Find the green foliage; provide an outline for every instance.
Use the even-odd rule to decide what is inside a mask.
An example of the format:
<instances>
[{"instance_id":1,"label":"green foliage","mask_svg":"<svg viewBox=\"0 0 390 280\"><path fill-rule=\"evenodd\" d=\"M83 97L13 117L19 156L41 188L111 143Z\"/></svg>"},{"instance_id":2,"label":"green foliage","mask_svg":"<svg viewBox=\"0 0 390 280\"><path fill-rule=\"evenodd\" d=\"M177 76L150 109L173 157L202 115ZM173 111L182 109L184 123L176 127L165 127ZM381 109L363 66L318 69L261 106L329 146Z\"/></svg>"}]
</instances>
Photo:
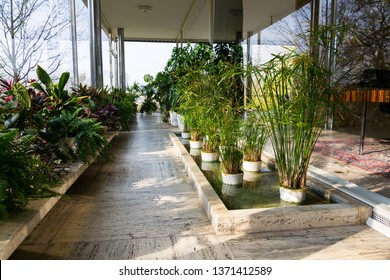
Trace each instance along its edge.
<instances>
[{"instance_id":1,"label":"green foliage","mask_svg":"<svg viewBox=\"0 0 390 280\"><path fill-rule=\"evenodd\" d=\"M158 108L157 104L152 98L148 97L147 97L142 104L140 110L141 113L148 113L155 112Z\"/></svg>"},{"instance_id":2,"label":"green foliage","mask_svg":"<svg viewBox=\"0 0 390 280\"><path fill-rule=\"evenodd\" d=\"M32 144L36 141L36 136L28 135L16 138L17 130L12 130L0 135L0 218L3 219L14 213L20 212L22 208L26 206L29 199L55 196L57 194L50 189L56 185L56 181L50 177L51 170L50 167L40 160L39 156L33 154Z\"/></svg>"},{"instance_id":3,"label":"green foliage","mask_svg":"<svg viewBox=\"0 0 390 280\"><path fill-rule=\"evenodd\" d=\"M256 162L261 161L262 152L264 144L268 136L266 128L257 112L248 112L247 119L243 123L242 131L242 135L241 139L243 140L242 147L244 158L244 160L249 161Z\"/></svg>"},{"instance_id":4,"label":"green foliage","mask_svg":"<svg viewBox=\"0 0 390 280\"><path fill-rule=\"evenodd\" d=\"M84 99L90 98L87 96L79 96L74 94L70 94L65 88L70 76L69 72L63 72L59 80L58 84L54 84L54 83L49 75L42 67L38 66L36 72L39 79L41 83L35 82L31 83L31 86L37 90L45 95L45 111L46 115L56 115L60 114L62 110L73 110L81 105Z\"/></svg>"},{"instance_id":5,"label":"green foliage","mask_svg":"<svg viewBox=\"0 0 390 280\"><path fill-rule=\"evenodd\" d=\"M48 142L57 147L57 155L61 158L65 160L67 159L61 150L59 146L60 139L74 137L76 144L76 150L72 156L84 162L88 162L99 154L108 160L109 157L107 151L108 147L108 143L103 134L105 128L96 119L80 117L79 115L81 108L73 112L62 111L59 116L54 116L48 121L47 132L43 136Z\"/></svg>"},{"instance_id":6,"label":"green foliage","mask_svg":"<svg viewBox=\"0 0 390 280\"><path fill-rule=\"evenodd\" d=\"M88 103L86 104L94 115L100 108L108 104L113 104L119 109L120 113L120 122L123 130L129 130L129 122L132 118L136 114L137 110L136 100L138 96L138 89L137 84L129 88L125 91L116 88L112 88L109 90L106 88L95 88L90 87L81 84L72 89L75 94L79 96L87 96Z\"/></svg>"},{"instance_id":7,"label":"green foliage","mask_svg":"<svg viewBox=\"0 0 390 280\"><path fill-rule=\"evenodd\" d=\"M94 159L98 154L107 160L109 159L108 148L109 146L107 141L103 134L104 127L99 123L95 120L90 118L80 118L76 128L77 133L76 138L77 152L76 152L78 159L84 162L87 162Z\"/></svg>"},{"instance_id":8,"label":"green foliage","mask_svg":"<svg viewBox=\"0 0 390 280\"><path fill-rule=\"evenodd\" d=\"M312 58L305 54L299 54L292 51L290 53L278 55L264 65L258 68L254 68L253 76L257 82L256 88L257 109L269 133L274 152L280 180L282 186L295 189L304 188L306 183L306 177L312 151L326 121L326 115L331 105L331 100L338 100L331 94L334 94L328 82L328 72L316 63Z\"/></svg>"},{"instance_id":9,"label":"green foliage","mask_svg":"<svg viewBox=\"0 0 390 280\"><path fill-rule=\"evenodd\" d=\"M133 118L137 111L136 99L138 95L134 90L130 89L129 88L127 92L117 91L113 91L113 96L112 103L119 109L120 113L120 118L122 129L127 130L129 130L129 123L132 118Z\"/></svg>"},{"instance_id":10,"label":"green foliage","mask_svg":"<svg viewBox=\"0 0 390 280\"><path fill-rule=\"evenodd\" d=\"M144 77L144 81L148 83L140 88L141 93L145 98L142 105L141 104L140 112L143 113L150 113L155 111L159 108L155 100L158 100L158 96L156 94L156 88L155 86L153 77L150 75L145 75Z\"/></svg>"}]
</instances>

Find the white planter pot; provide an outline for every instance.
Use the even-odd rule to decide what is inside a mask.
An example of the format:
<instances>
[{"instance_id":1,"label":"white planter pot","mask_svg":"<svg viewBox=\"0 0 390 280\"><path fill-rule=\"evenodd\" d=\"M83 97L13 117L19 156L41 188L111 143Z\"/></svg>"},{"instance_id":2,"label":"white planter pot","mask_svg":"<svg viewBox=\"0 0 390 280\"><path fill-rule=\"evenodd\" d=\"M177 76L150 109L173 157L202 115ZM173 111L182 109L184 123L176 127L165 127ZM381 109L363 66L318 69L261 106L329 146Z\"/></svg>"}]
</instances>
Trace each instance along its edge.
<instances>
[{"instance_id":1,"label":"white planter pot","mask_svg":"<svg viewBox=\"0 0 390 280\"><path fill-rule=\"evenodd\" d=\"M262 162L260 161L255 162L247 161L243 161L242 168L245 171L256 172L260 172L261 170Z\"/></svg>"},{"instance_id":2,"label":"white planter pot","mask_svg":"<svg viewBox=\"0 0 390 280\"><path fill-rule=\"evenodd\" d=\"M203 148L202 147L202 142L200 141L194 141L190 140L190 148L199 149Z\"/></svg>"},{"instance_id":3,"label":"white planter pot","mask_svg":"<svg viewBox=\"0 0 390 280\"><path fill-rule=\"evenodd\" d=\"M190 140L186 138L182 138L181 141L184 145L189 145L190 144Z\"/></svg>"},{"instance_id":4,"label":"white planter pot","mask_svg":"<svg viewBox=\"0 0 390 280\"><path fill-rule=\"evenodd\" d=\"M190 133L188 132L181 132L181 137L184 139L189 139L190 137Z\"/></svg>"},{"instance_id":5,"label":"white planter pot","mask_svg":"<svg viewBox=\"0 0 390 280\"><path fill-rule=\"evenodd\" d=\"M221 171L222 175L222 181L224 184L231 185L239 185L243 183L243 175L244 173L233 174L229 174L222 172Z\"/></svg>"},{"instance_id":6,"label":"white planter pot","mask_svg":"<svg viewBox=\"0 0 390 280\"><path fill-rule=\"evenodd\" d=\"M169 112L170 116L170 122L172 126L178 126L177 117L177 116L176 112L172 111Z\"/></svg>"},{"instance_id":7,"label":"white planter pot","mask_svg":"<svg viewBox=\"0 0 390 280\"><path fill-rule=\"evenodd\" d=\"M219 160L219 154L217 153L210 153L202 151L201 153L202 161L209 162L215 162Z\"/></svg>"},{"instance_id":8,"label":"white planter pot","mask_svg":"<svg viewBox=\"0 0 390 280\"><path fill-rule=\"evenodd\" d=\"M280 196L281 200L286 201L284 202L294 203L298 204L303 202L305 200L306 196L306 190L304 189L291 189L280 187L279 186Z\"/></svg>"},{"instance_id":9,"label":"white planter pot","mask_svg":"<svg viewBox=\"0 0 390 280\"><path fill-rule=\"evenodd\" d=\"M201 154L201 149L195 148L190 148L190 155L193 156L200 156Z\"/></svg>"}]
</instances>

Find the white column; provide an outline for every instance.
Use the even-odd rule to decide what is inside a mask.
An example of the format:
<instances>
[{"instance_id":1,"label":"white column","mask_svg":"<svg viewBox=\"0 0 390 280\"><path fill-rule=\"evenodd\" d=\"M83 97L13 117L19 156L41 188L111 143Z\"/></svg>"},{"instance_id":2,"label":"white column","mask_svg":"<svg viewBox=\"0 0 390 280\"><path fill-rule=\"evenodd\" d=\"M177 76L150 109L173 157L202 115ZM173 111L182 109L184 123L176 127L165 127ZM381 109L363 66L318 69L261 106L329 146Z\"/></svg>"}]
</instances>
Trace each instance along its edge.
<instances>
[{"instance_id":1,"label":"white column","mask_svg":"<svg viewBox=\"0 0 390 280\"><path fill-rule=\"evenodd\" d=\"M215 0L209 0L210 7L209 14L209 42L212 46L214 42L214 35L215 17Z\"/></svg>"},{"instance_id":2,"label":"white column","mask_svg":"<svg viewBox=\"0 0 390 280\"><path fill-rule=\"evenodd\" d=\"M101 17L100 0L88 0L89 15L90 37L90 45L91 79L91 86L100 88L103 87L103 76L102 53L102 49L101 26Z\"/></svg>"},{"instance_id":3,"label":"white column","mask_svg":"<svg viewBox=\"0 0 390 280\"><path fill-rule=\"evenodd\" d=\"M123 90L126 90L126 84L125 65L125 58L124 39L124 29L122 28L118 28L118 58L119 78L119 88Z\"/></svg>"},{"instance_id":4,"label":"white column","mask_svg":"<svg viewBox=\"0 0 390 280\"><path fill-rule=\"evenodd\" d=\"M73 85L76 86L79 84L78 63L78 59L77 38L77 33L76 12L76 7L75 0L70 0L71 16L71 32L72 48L73 68Z\"/></svg>"}]
</instances>

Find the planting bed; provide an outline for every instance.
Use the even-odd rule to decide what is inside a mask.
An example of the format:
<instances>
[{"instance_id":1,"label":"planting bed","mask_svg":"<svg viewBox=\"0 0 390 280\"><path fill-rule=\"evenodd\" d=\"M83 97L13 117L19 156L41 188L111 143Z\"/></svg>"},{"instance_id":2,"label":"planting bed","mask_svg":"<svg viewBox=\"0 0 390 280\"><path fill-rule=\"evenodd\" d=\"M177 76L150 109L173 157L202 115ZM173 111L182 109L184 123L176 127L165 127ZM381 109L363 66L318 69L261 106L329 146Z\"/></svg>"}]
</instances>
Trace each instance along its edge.
<instances>
[{"instance_id":1,"label":"planting bed","mask_svg":"<svg viewBox=\"0 0 390 280\"><path fill-rule=\"evenodd\" d=\"M61 198L61 196L39 199L30 201L25 209L20 213L11 217L8 221L0 221L0 259L7 259L16 249L29 234L39 223ZM73 162L66 167L67 172L68 173L61 178L62 183L59 187L52 189L58 193L64 194L88 167L91 163ZM107 139L109 143L119 132L115 132L107 134Z\"/></svg>"},{"instance_id":2,"label":"planting bed","mask_svg":"<svg viewBox=\"0 0 390 280\"><path fill-rule=\"evenodd\" d=\"M367 219L371 216L371 207L335 189L330 185L319 181L309 176L308 181L308 187L312 189L317 193L322 194L326 201L330 201L335 203L320 203L309 205L285 205L281 207L273 205L269 206L244 209L229 210L225 205L211 185L209 181L176 135L171 132L170 137L175 147L189 177L194 181L194 185L203 206L217 234L233 234L247 232L255 232L274 231L335 226L365 223ZM263 160L272 165L272 157L263 154Z\"/></svg>"}]
</instances>

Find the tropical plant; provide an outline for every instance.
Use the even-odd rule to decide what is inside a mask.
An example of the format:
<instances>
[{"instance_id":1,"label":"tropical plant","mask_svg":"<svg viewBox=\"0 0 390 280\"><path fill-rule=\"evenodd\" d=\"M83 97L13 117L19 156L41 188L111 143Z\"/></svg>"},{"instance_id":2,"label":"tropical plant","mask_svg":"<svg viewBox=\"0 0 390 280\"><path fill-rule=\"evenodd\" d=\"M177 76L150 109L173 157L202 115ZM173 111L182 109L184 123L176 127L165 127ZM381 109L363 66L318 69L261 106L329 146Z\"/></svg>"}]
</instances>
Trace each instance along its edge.
<instances>
[{"instance_id":1,"label":"tropical plant","mask_svg":"<svg viewBox=\"0 0 390 280\"><path fill-rule=\"evenodd\" d=\"M306 54L292 51L286 54L279 54L262 66L253 68L253 76L257 82L255 89L255 100L257 109L269 133L274 153L281 186L286 188L297 189L305 188L307 172L313 148L324 126L328 109L330 105L330 100L336 100L328 80L328 71L316 63L315 59Z\"/></svg>"},{"instance_id":2,"label":"tropical plant","mask_svg":"<svg viewBox=\"0 0 390 280\"><path fill-rule=\"evenodd\" d=\"M43 68L38 65L37 68L36 73L40 82L34 81L30 85L37 90L45 95L45 103L48 115L59 115L63 109L72 110L79 107L82 101L89 98L88 96L78 96L74 94L70 94L65 88L70 76L69 72L64 72L60 77L58 84L55 84L47 72Z\"/></svg>"},{"instance_id":3,"label":"tropical plant","mask_svg":"<svg viewBox=\"0 0 390 280\"><path fill-rule=\"evenodd\" d=\"M60 115L51 117L48 123L46 132L41 135L49 142L57 147L56 151L59 158L66 160L68 159L61 150L58 144L61 140L59 139L75 137L76 148L74 154L70 153L70 156L74 157L84 162L88 162L89 161L98 155L100 155L107 159L109 158L107 151L108 147L108 143L104 135L104 126L95 119L90 118L80 117L79 114L82 108L80 108L73 112L62 111Z\"/></svg>"},{"instance_id":4,"label":"tropical plant","mask_svg":"<svg viewBox=\"0 0 390 280\"><path fill-rule=\"evenodd\" d=\"M145 83L146 81L146 85L145 85L140 88L141 92L141 96L142 94L144 96L144 100L141 106L140 111L142 113L150 113L156 111L158 108L156 101L155 101L157 97L156 93L156 88L154 84L154 80L152 76L150 75L145 75L144 78Z\"/></svg>"},{"instance_id":5,"label":"tropical plant","mask_svg":"<svg viewBox=\"0 0 390 280\"><path fill-rule=\"evenodd\" d=\"M55 179L51 175L51 168L42 161L39 156L34 154L33 145L36 140L36 136L30 135L25 135L18 138L16 137L18 130L10 130L0 134L0 216L1 220L8 217L13 213L20 212L27 204L30 198L36 198L49 197L57 195L52 189L57 183Z\"/></svg>"},{"instance_id":6,"label":"tropical plant","mask_svg":"<svg viewBox=\"0 0 390 280\"><path fill-rule=\"evenodd\" d=\"M183 88L182 93L180 97L180 110L183 115L184 121L188 126L190 130L190 137L192 141L202 141L203 136L202 131L201 120L200 122L199 116L203 113L201 107L196 105L200 103L199 98L196 92L192 91L191 88Z\"/></svg>"},{"instance_id":7,"label":"tropical plant","mask_svg":"<svg viewBox=\"0 0 390 280\"><path fill-rule=\"evenodd\" d=\"M118 130L120 126L120 110L114 105L110 103L108 104L103 106L99 108L98 109L96 113L101 124L107 127L111 130Z\"/></svg>"},{"instance_id":8,"label":"tropical plant","mask_svg":"<svg viewBox=\"0 0 390 280\"><path fill-rule=\"evenodd\" d=\"M254 112L247 112L247 118L243 121L242 134L242 146L243 156L244 161L258 162L261 161L263 146L268 137L266 129L259 116L257 112L253 111Z\"/></svg>"},{"instance_id":9,"label":"tropical plant","mask_svg":"<svg viewBox=\"0 0 390 280\"><path fill-rule=\"evenodd\" d=\"M119 115L121 127L122 129L127 130L129 129L129 122L134 115L136 114L137 110L136 100L138 96L139 87L136 83L125 91L114 87L110 89L104 88L97 88L89 87L85 85L79 84L78 86L72 89L76 96L84 96L88 97L82 101L89 101L83 104L89 108L93 114L98 114L99 109L109 104L116 106L119 110Z\"/></svg>"},{"instance_id":10,"label":"tropical plant","mask_svg":"<svg viewBox=\"0 0 390 280\"><path fill-rule=\"evenodd\" d=\"M120 118L121 128L124 130L129 130L129 124L130 120L134 117L137 111L137 107L136 100L138 97L138 85L134 84L133 86L124 91L120 89L112 88L111 91L110 100L112 104L116 106L119 110L120 114Z\"/></svg>"},{"instance_id":11,"label":"tropical plant","mask_svg":"<svg viewBox=\"0 0 390 280\"><path fill-rule=\"evenodd\" d=\"M219 125L221 166L222 172L230 174L237 174L242 172L241 167L243 159L243 154L240 145L241 132L240 130L242 121L240 115L236 111L230 104L226 104L222 113Z\"/></svg>"},{"instance_id":12,"label":"tropical plant","mask_svg":"<svg viewBox=\"0 0 390 280\"><path fill-rule=\"evenodd\" d=\"M8 81L4 79L0 79L0 120L4 120L4 129L14 128L18 127L18 124L23 121L23 117L21 121L21 111L25 110L29 110L31 106L31 98L28 91L25 86L18 82Z\"/></svg>"}]
</instances>

